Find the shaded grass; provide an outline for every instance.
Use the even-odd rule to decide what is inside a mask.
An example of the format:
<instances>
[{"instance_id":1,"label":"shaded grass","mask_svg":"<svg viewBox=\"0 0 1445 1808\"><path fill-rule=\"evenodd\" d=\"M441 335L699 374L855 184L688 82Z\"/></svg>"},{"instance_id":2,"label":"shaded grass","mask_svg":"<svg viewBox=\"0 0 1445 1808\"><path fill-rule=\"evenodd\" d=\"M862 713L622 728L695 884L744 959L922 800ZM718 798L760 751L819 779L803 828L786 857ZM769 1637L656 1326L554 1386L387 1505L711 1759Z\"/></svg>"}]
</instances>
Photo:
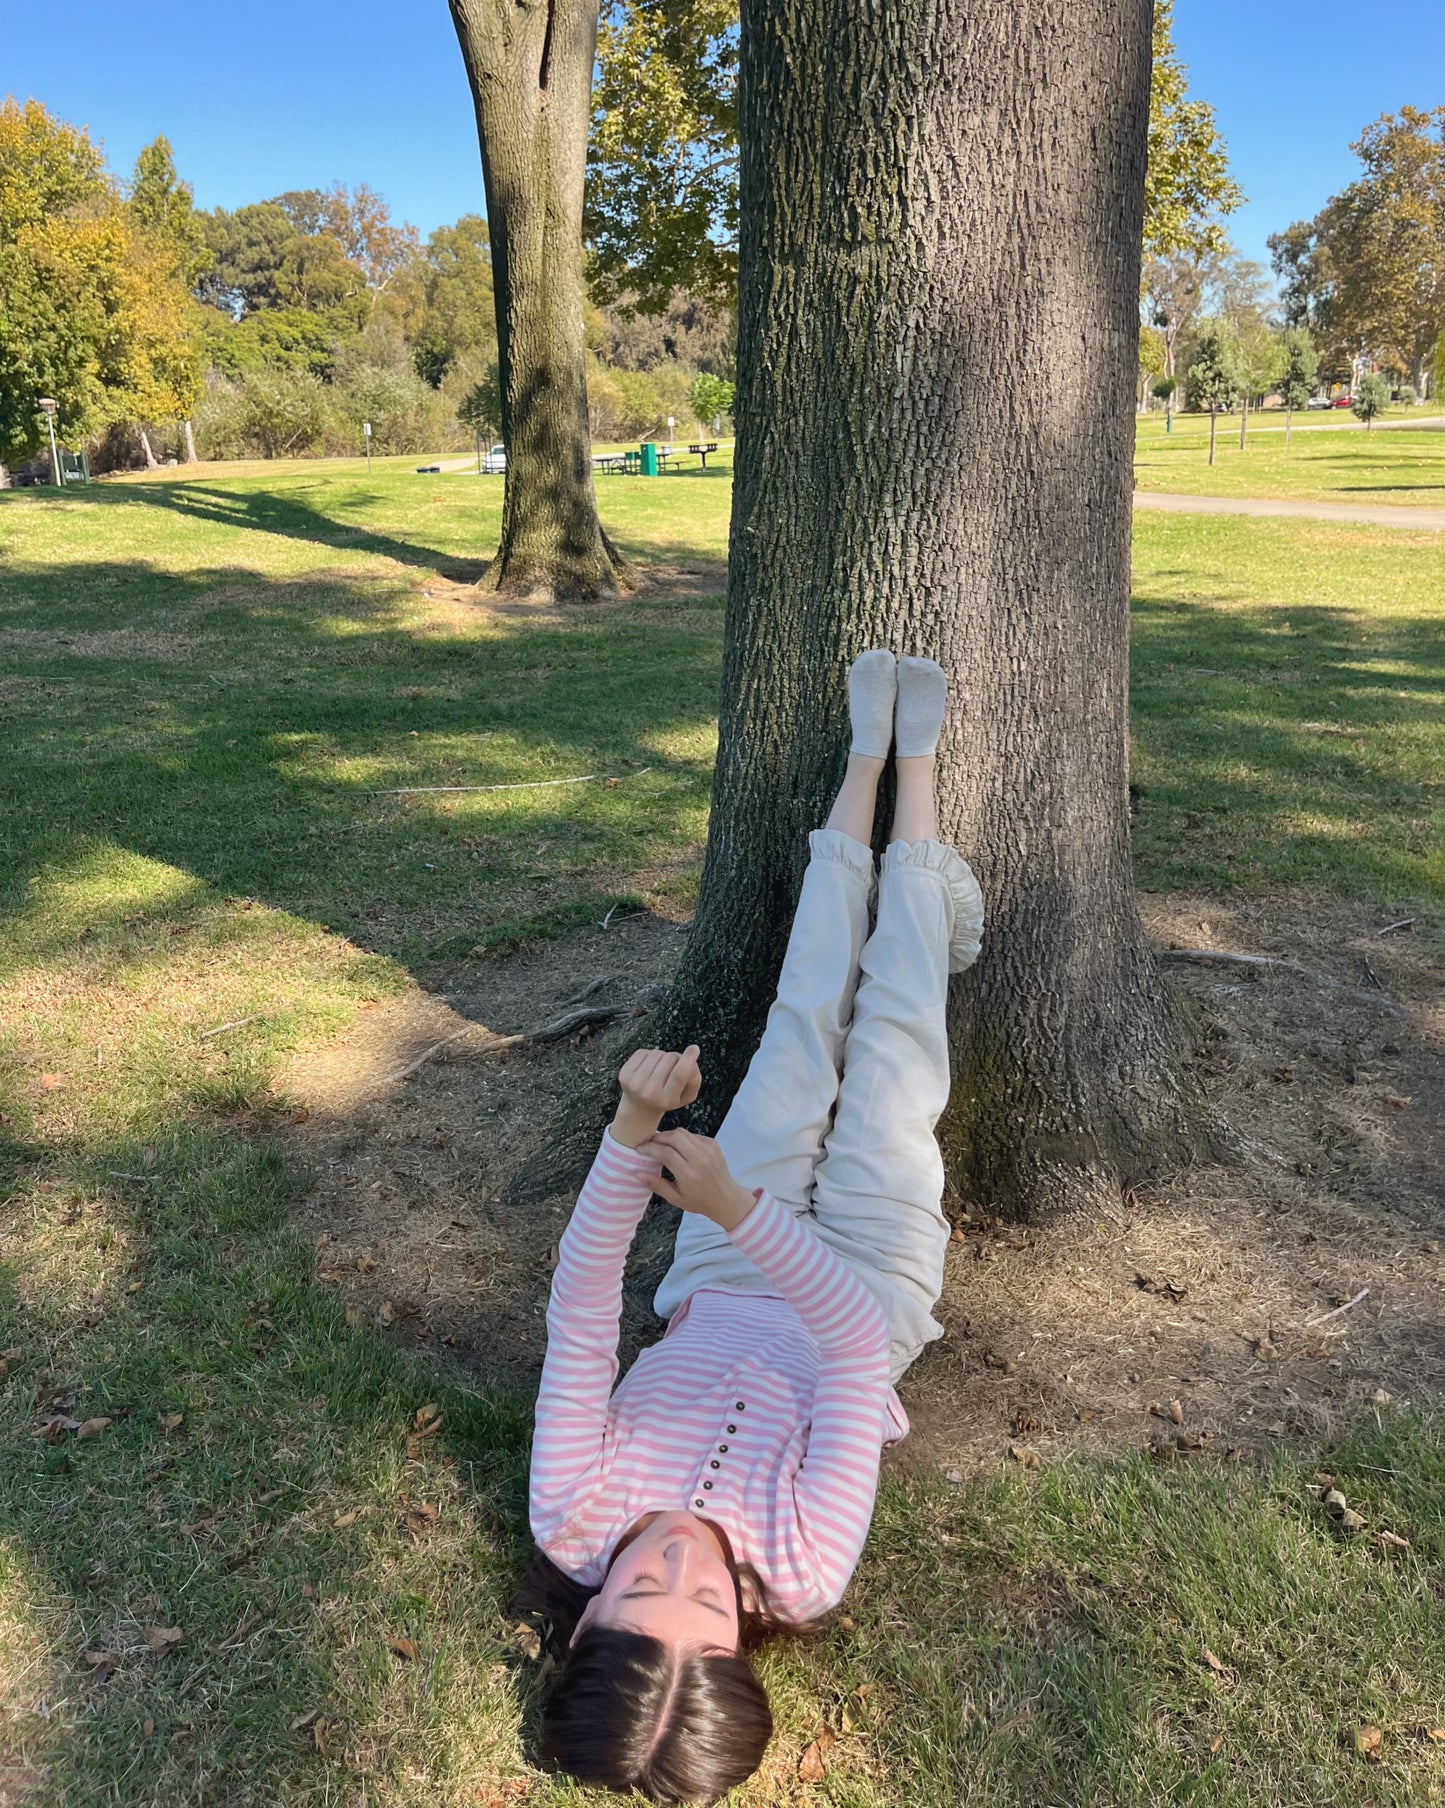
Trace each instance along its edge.
<instances>
[{"instance_id":1,"label":"shaded grass","mask_svg":"<svg viewBox=\"0 0 1445 1808\"><path fill-rule=\"evenodd\" d=\"M514 1645L506 1597L524 1546L527 1414L346 1316L312 1280L312 1253L286 1226L296 1189L268 1136L274 1066L291 1045L343 1027L361 1005L486 945L513 946L629 896L686 902L704 829L722 612L717 599L647 599L600 610L511 615L480 610L446 581L490 548L501 488L377 467L369 483L351 469L120 486L54 500L0 497L0 718L10 797L0 827L0 1346L19 1348L0 1390L0 1748L58 1804L493 1804L513 1779L544 1806L590 1799L524 1764L539 1678ZM844 1626L765 1657L781 1737L748 1802L796 1800L798 1754L825 1720L843 1732L818 1795L837 1804L1402 1802L1445 1780L1424 1728L1442 1723L1442 1452L1432 1421L1393 1415L1334 1452L1253 1470L1075 1462L956 1487L892 1473ZM1141 520L1136 562L1135 720L1141 878L1148 884L1322 884L1372 895L1440 895L1441 541L1331 527L1179 517ZM716 556L728 487L709 478L602 492L628 545L667 562ZM1410 1540L1409 1552L1337 1539L1304 1488L1324 1459L1371 1522ZM514 782L597 771L605 782L551 790L385 799L391 785ZM113 1422L93 1439L31 1437L52 1408ZM1381 1763L1356 1758L1346 1741L1367 1720L1386 1734ZM407 1447L416 1412L442 1406L445 1428ZM182 1641L158 1657L144 1632L176 1625Z\"/></svg>"}]
</instances>

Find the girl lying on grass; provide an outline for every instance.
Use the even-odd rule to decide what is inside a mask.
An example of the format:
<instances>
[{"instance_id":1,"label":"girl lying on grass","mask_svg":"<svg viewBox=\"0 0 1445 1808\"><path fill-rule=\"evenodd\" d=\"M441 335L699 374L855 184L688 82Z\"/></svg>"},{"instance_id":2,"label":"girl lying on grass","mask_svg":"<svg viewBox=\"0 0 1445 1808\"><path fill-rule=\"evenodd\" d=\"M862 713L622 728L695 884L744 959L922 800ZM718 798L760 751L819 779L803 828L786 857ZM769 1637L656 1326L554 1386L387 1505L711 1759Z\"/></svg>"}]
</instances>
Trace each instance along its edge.
<instances>
[{"instance_id":1,"label":"girl lying on grass","mask_svg":"<svg viewBox=\"0 0 1445 1808\"><path fill-rule=\"evenodd\" d=\"M948 1225L941 1211L943 1169L934 1129L949 1092L945 1010L948 976L976 959L983 920L979 888L963 858L936 840L934 761L947 684L938 665L876 649L856 660L849 681L853 736L846 777L825 827L810 836L811 856L766 1033L715 1141L659 1122L699 1094L698 1049L637 1051L620 1072L621 1101L561 1242L548 1316L549 1343L537 1406L529 1507L540 1554L529 1579L531 1603L545 1612L564 1660L544 1718L547 1756L574 1777L667 1802L712 1801L756 1770L772 1732L768 1701L743 1654L767 1637L813 1626L842 1598L869 1531L882 1446L905 1437L909 1426L892 1384L941 1329L930 1314L941 1290ZM669 1329L615 1388L623 1260L653 1192L683 1210L673 1263L654 1302ZM870 851L877 785L896 737L897 805L879 877Z\"/></svg>"}]
</instances>

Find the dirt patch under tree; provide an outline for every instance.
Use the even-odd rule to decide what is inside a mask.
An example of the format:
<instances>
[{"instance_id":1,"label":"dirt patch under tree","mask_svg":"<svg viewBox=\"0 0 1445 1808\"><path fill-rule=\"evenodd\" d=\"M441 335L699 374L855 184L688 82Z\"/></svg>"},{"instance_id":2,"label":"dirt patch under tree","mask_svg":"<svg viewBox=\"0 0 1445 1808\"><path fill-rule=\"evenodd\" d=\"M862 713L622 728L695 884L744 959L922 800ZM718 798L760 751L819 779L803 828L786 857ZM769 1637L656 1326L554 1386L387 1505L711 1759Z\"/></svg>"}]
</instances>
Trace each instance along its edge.
<instances>
[{"instance_id":1,"label":"dirt patch under tree","mask_svg":"<svg viewBox=\"0 0 1445 1808\"><path fill-rule=\"evenodd\" d=\"M1318 1439L1382 1396L1419 1401L1445 1388L1445 969L1441 930L1431 917L1291 894L1232 902L1192 895L1145 896L1146 922L1161 948L1247 952L1298 963L1285 969L1171 961L1169 974L1198 1016L1196 1071L1246 1152L1237 1166L1193 1169L1123 1198L1103 1218L1036 1230L981 1217L959 1198L947 1201L955 1226L940 1316L946 1338L915 1365L901 1390L916 1432L892 1458L962 1472L1002 1460L1151 1444L1162 1457L1258 1452L1281 1439ZM546 1303L555 1248L573 1199L565 1188L524 1211L502 1203L506 1183L521 1164L548 1160L541 1130L559 1102L612 1067L649 987L665 980L680 957L687 925L652 913L617 918L521 955L466 964L436 993L417 990L366 1011L343 1042L298 1056L279 1089L294 1106L293 1151L314 1178L303 1207L323 1280L340 1287L349 1308L463 1366L480 1383L532 1390L544 1352ZM624 1292L623 1360L660 1332L650 1296L667 1263L675 1214L655 1204L634 1247ZM496 1050L497 1041L592 1003L623 1006L614 1023L549 1044ZM1380 929L1404 915L1411 925L1382 937Z\"/></svg>"}]
</instances>

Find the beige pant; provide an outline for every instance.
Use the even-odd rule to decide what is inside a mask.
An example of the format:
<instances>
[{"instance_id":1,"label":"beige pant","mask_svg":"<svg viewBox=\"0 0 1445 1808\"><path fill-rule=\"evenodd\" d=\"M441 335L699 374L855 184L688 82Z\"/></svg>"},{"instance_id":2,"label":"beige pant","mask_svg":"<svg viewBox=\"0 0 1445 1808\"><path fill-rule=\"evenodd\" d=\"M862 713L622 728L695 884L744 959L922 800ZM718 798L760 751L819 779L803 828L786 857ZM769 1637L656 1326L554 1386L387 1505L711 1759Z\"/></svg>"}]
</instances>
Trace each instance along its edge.
<instances>
[{"instance_id":1,"label":"beige pant","mask_svg":"<svg viewBox=\"0 0 1445 1808\"><path fill-rule=\"evenodd\" d=\"M982 897L969 867L953 849L936 842L894 843L886 850L878 880L876 925L868 934L875 871L870 850L839 831L819 830L810 837L811 855L777 991L760 1046L717 1136L731 1171L745 1187L763 1187L807 1222L877 1296L890 1322L891 1377L896 1380L926 1344L943 1334L931 1311L940 1293L949 1227L942 1213L943 1167L934 1131L949 1094L949 1072L945 1018L948 976L976 959L982 927ZM702 1286L769 1291L763 1276L710 1220L688 1213L678 1229L674 1261L655 1298L658 1315L668 1318Z\"/></svg>"}]
</instances>

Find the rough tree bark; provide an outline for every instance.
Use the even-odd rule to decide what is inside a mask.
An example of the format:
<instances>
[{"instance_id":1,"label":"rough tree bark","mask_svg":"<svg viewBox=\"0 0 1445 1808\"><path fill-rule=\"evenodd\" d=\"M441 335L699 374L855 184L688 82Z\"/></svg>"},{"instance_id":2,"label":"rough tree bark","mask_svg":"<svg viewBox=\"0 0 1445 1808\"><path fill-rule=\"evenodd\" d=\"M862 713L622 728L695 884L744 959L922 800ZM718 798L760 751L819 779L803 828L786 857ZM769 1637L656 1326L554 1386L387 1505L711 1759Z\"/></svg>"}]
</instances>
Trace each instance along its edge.
<instances>
[{"instance_id":1,"label":"rough tree bark","mask_svg":"<svg viewBox=\"0 0 1445 1808\"><path fill-rule=\"evenodd\" d=\"M1181 1060L1184 1030L1137 916L1131 869L1127 772L1127 658L1133 401L1150 60L1151 0L911 0L869 10L866 31L851 0L743 0L741 71L742 219L736 464L720 745L702 893L686 961L658 1028L703 1044L711 1118L728 1099L759 1036L801 878L806 831L820 820L845 757L847 661L873 643L940 659L954 679L941 756L942 832L975 862L989 915L983 955L951 1000L955 1093L943 1134L954 1176L969 1195L1013 1215L1070 1204L1203 1146Z\"/></svg>"},{"instance_id":2,"label":"rough tree bark","mask_svg":"<svg viewBox=\"0 0 1445 1808\"><path fill-rule=\"evenodd\" d=\"M483 582L501 592L586 598L616 590L626 568L599 524L594 493L586 399L582 289L582 214L590 94L597 26L597 0L449 0L475 102L493 259L502 421L507 460L501 544Z\"/></svg>"}]
</instances>

